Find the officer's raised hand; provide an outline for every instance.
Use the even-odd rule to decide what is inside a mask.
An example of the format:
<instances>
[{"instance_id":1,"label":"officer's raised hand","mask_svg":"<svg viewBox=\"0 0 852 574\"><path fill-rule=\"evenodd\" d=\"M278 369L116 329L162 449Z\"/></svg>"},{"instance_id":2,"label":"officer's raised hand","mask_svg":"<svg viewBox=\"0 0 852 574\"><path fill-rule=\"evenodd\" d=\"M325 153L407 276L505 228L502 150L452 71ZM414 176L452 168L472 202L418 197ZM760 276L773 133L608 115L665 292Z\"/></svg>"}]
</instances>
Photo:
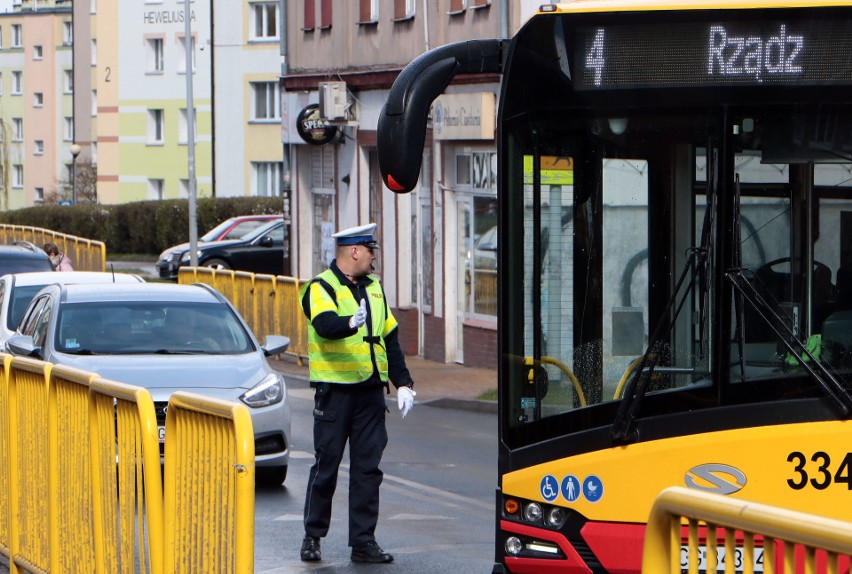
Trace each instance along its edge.
<instances>
[{"instance_id":1,"label":"officer's raised hand","mask_svg":"<svg viewBox=\"0 0 852 574\"><path fill-rule=\"evenodd\" d=\"M407 386L398 388L397 393L399 410L400 410L402 418L405 418L408 413L410 412L414 405L414 397L416 396L416 392L411 388Z\"/></svg>"},{"instance_id":2,"label":"officer's raised hand","mask_svg":"<svg viewBox=\"0 0 852 574\"><path fill-rule=\"evenodd\" d=\"M357 328L361 326L365 323L367 315L366 306L366 300L361 298L360 307L350 319L349 324L350 328Z\"/></svg>"}]
</instances>

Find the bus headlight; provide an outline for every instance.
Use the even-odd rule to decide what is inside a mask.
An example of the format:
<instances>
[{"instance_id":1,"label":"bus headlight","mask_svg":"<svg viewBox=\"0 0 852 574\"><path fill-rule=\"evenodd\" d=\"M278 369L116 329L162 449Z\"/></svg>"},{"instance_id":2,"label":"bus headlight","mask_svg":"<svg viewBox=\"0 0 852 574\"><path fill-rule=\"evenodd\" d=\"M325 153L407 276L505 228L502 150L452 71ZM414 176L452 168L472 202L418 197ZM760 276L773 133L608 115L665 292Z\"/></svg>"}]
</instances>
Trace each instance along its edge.
<instances>
[{"instance_id":1,"label":"bus headlight","mask_svg":"<svg viewBox=\"0 0 852 574\"><path fill-rule=\"evenodd\" d=\"M526 506L524 510L524 517L526 521L533 522L539 522L542 517L542 510L541 506L537 503L533 502Z\"/></svg>"},{"instance_id":2,"label":"bus headlight","mask_svg":"<svg viewBox=\"0 0 852 574\"><path fill-rule=\"evenodd\" d=\"M518 537L512 536L506 539L505 548L506 553L511 555L516 556L523 550L523 545L521 541Z\"/></svg>"},{"instance_id":3,"label":"bus headlight","mask_svg":"<svg viewBox=\"0 0 852 574\"><path fill-rule=\"evenodd\" d=\"M567 518L567 512L563 508L559 507L553 507L547 514L547 520L546 518L547 525L555 529L559 529L565 522Z\"/></svg>"}]
</instances>

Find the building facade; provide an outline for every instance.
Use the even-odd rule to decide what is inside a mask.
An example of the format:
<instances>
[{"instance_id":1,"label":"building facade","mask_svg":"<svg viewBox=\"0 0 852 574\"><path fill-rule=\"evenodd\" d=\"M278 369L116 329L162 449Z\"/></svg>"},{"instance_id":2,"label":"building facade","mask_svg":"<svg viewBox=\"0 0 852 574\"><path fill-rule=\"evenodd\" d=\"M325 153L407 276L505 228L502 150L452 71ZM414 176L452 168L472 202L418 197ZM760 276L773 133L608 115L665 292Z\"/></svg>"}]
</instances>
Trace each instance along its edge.
<instances>
[{"instance_id":1,"label":"building facade","mask_svg":"<svg viewBox=\"0 0 852 574\"><path fill-rule=\"evenodd\" d=\"M13 209L42 203L48 196L66 197L72 158L70 147L73 141L72 127L73 83L71 17L70 2L51 2L19 2L11 12L0 14L0 138L0 209Z\"/></svg>"},{"instance_id":2,"label":"building facade","mask_svg":"<svg viewBox=\"0 0 852 574\"><path fill-rule=\"evenodd\" d=\"M321 271L333 255L331 233L340 228L376 221L382 246L377 266L389 301L400 322L405 351L432 360L493 368L496 364L496 249L497 223L495 126L500 76L486 74L456 78L432 108L418 187L409 195L396 195L383 186L376 155L376 125L393 80L407 63L431 48L476 38L508 38L540 4L494 0L358 0L300 0L287 2L285 60L281 81L283 146L292 175L291 196L294 274L305 279ZM318 114L339 131L321 144L299 135L300 119L316 120Z\"/></svg>"}]
</instances>

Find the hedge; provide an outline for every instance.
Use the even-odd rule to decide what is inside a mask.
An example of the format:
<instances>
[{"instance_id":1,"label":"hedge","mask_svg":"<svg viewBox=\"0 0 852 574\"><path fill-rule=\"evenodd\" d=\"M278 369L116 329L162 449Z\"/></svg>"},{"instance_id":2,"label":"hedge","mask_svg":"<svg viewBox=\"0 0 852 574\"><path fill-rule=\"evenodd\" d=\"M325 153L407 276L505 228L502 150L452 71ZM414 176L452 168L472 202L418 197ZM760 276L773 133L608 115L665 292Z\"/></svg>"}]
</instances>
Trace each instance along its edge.
<instances>
[{"instance_id":1,"label":"hedge","mask_svg":"<svg viewBox=\"0 0 852 574\"><path fill-rule=\"evenodd\" d=\"M188 199L148 201L111 205L83 204L72 206L40 206L0 212L0 223L39 227L84 238L102 241L107 245L107 254L142 254L157 255L167 247L189 241L189 220ZM198 198L196 216L199 237L229 217L240 215L265 214L282 214L283 205L282 198L237 197L233 198Z\"/></svg>"}]
</instances>

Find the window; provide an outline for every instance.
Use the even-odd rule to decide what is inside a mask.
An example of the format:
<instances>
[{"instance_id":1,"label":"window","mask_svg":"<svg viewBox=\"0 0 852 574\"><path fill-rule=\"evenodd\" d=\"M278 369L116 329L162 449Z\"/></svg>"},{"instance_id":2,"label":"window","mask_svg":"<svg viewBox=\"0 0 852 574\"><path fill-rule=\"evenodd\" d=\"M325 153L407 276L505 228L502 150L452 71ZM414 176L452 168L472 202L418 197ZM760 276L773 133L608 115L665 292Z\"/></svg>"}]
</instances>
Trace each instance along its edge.
<instances>
[{"instance_id":1,"label":"window","mask_svg":"<svg viewBox=\"0 0 852 574\"><path fill-rule=\"evenodd\" d=\"M252 82L251 85L253 96L253 106L251 120L273 120L280 119L279 108L279 86L277 82Z\"/></svg>"},{"instance_id":2,"label":"window","mask_svg":"<svg viewBox=\"0 0 852 574\"><path fill-rule=\"evenodd\" d=\"M448 13L451 15L463 14L465 10L466 6L466 0L450 0L450 8Z\"/></svg>"},{"instance_id":3,"label":"window","mask_svg":"<svg viewBox=\"0 0 852 574\"><path fill-rule=\"evenodd\" d=\"M2 28L0 28L0 48L2 48Z\"/></svg>"},{"instance_id":4,"label":"window","mask_svg":"<svg viewBox=\"0 0 852 574\"><path fill-rule=\"evenodd\" d=\"M22 164L13 164L13 182L12 184L14 188L23 188L24 182L24 172Z\"/></svg>"},{"instance_id":5,"label":"window","mask_svg":"<svg viewBox=\"0 0 852 574\"><path fill-rule=\"evenodd\" d=\"M180 35L178 38L179 50L179 56L177 64L178 73L186 73L186 39L184 35ZM192 67L192 72L195 73L196 69L196 40L194 36L191 41Z\"/></svg>"},{"instance_id":6,"label":"window","mask_svg":"<svg viewBox=\"0 0 852 574\"><path fill-rule=\"evenodd\" d=\"M278 2L263 2L250 4L253 19L251 39L255 40L274 40L278 39Z\"/></svg>"},{"instance_id":7,"label":"window","mask_svg":"<svg viewBox=\"0 0 852 574\"><path fill-rule=\"evenodd\" d=\"M311 31L315 29L316 25L316 17L315 0L304 0L304 12L303 31Z\"/></svg>"},{"instance_id":8,"label":"window","mask_svg":"<svg viewBox=\"0 0 852 574\"><path fill-rule=\"evenodd\" d=\"M63 141L74 141L74 128L73 117L64 117L63 124Z\"/></svg>"},{"instance_id":9,"label":"window","mask_svg":"<svg viewBox=\"0 0 852 574\"><path fill-rule=\"evenodd\" d=\"M64 84L63 88L65 94L69 94L73 93L73 70L64 70Z\"/></svg>"},{"instance_id":10,"label":"window","mask_svg":"<svg viewBox=\"0 0 852 574\"><path fill-rule=\"evenodd\" d=\"M491 4L491 0L473 0L473 4L472 8L475 9L488 8Z\"/></svg>"},{"instance_id":11,"label":"window","mask_svg":"<svg viewBox=\"0 0 852 574\"><path fill-rule=\"evenodd\" d=\"M154 38L146 38L146 73L161 73L164 71L163 48L163 37L158 37Z\"/></svg>"},{"instance_id":12,"label":"window","mask_svg":"<svg viewBox=\"0 0 852 574\"><path fill-rule=\"evenodd\" d=\"M359 0L359 19L358 24L374 24L378 22L378 0Z\"/></svg>"},{"instance_id":13,"label":"window","mask_svg":"<svg viewBox=\"0 0 852 574\"><path fill-rule=\"evenodd\" d=\"M23 91L23 71L12 71L12 95L21 95Z\"/></svg>"},{"instance_id":14,"label":"window","mask_svg":"<svg viewBox=\"0 0 852 574\"><path fill-rule=\"evenodd\" d=\"M179 125L178 144L187 144L188 126L187 108L181 108L179 111ZM194 126L194 135L197 139L197 110L194 109L195 119Z\"/></svg>"},{"instance_id":15,"label":"window","mask_svg":"<svg viewBox=\"0 0 852 574\"><path fill-rule=\"evenodd\" d=\"M2 72L0 72L0 96L4 95L3 94L3 89Z\"/></svg>"},{"instance_id":16,"label":"window","mask_svg":"<svg viewBox=\"0 0 852 574\"><path fill-rule=\"evenodd\" d=\"M73 45L73 25L72 21L63 21L63 45L68 46Z\"/></svg>"},{"instance_id":17,"label":"window","mask_svg":"<svg viewBox=\"0 0 852 574\"><path fill-rule=\"evenodd\" d=\"M24 133L23 118L12 118L13 126L13 141L19 142L23 141L24 137Z\"/></svg>"},{"instance_id":18,"label":"window","mask_svg":"<svg viewBox=\"0 0 852 574\"><path fill-rule=\"evenodd\" d=\"M91 66L94 66L93 67L97 65L97 40L92 38L91 43Z\"/></svg>"},{"instance_id":19,"label":"window","mask_svg":"<svg viewBox=\"0 0 852 574\"><path fill-rule=\"evenodd\" d=\"M43 49L41 45L36 45L32 48L34 48L34 52L33 57L34 60L41 60L43 57Z\"/></svg>"},{"instance_id":20,"label":"window","mask_svg":"<svg viewBox=\"0 0 852 574\"><path fill-rule=\"evenodd\" d=\"M12 24L12 42L11 47L16 48L22 48L22 24Z\"/></svg>"},{"instance_id":21,"label":"window","mask_svg":"<svg viewBox=\"0 0 852 574\"><path fill-rule=\"evenodd\" d=\"M160 179L148 179L148 200L162 200L164 191L164 180Z\"/></svg>"},{"instance_id":22,"label":"window","mask_svg":"<svg viewBox=\"0 0 852 574\"><path fill-rule=\"evenodd\" d=\"M462 152L456 156L456 184L460 186L470 186L470 188L478 190L496 190L496 153L487 151Z\"/></svg>"},{"instance_id":23,"label":"window","mask_svg":"<svg viewBox=\"0 0 852 574\"><path fill-rule=\"evenodd\" d=\"M320 29L330 29L332 25L332 0L321 0L320 19Z\"/></svg>"},{"instance_id":24,"label":"window","mask_svg":"<svg viewBox=\"0 0 852 574\"><path fill-rule=\"evenodd\" d=\"M43 155L44 153L44 144L43 140L35 140L34 143L34 155Z\"/></svg>"},{"instance_id":25,"label":"window","mask_svg":"<svg viewBox=\"0 0 852 574\"><path fill-rule=\"evenodd\" d=\"M394 0L394 20L397 21L407 20L413 18L415 14L416 8L415 9L416 0Z\"/></svg>"},{"instance_id":26,"label":"window","mask_svg":"<svg viewBox=\"0 0 852 574\"><path fill-rule=\"evenodd\" d=\"M96 14L97 12L97 0L91 0L90 5L90 13L92 14Z\"/></svg>"},{"instance_id":27,"label":"window","mask_svg":"<svg viewBox=\"0 0 852 574\"><path fill-rule=\"evenodd\" d=\"M35 92L34 95L34 107L43 107L44 103L44 96L42 92Z\"/></svg>"},{"instance_id":28,"label":"window","mask_svg":"<svg viewBox=\"0 0 852 574\"><path fill-rule=\"evenodd\" d=\"M96 117L97 115L98 108L97 101L97 90L92 90L91 111L91 117Z\"/></svg>"},{"instance_id":29,"label":"window","mask_svg":"<svg viewBox=\"0 0 852 574\"><path fill-rule=\"evenodd\" d=\"M277 197L281 196L281 180L282 162L252 162L253 172L253 196L266 197Z\"/></svg>"},{"instance_id":30,"label":"window","mask_svg":"<svg viewBox=\"0 0 852 574\"><path fill-rule=\"evenodd\" d=\"M149 109L148 112L147 129L147 142L149 145L154 144L164 144L164 110L160 109Z\"/></svg>"},{"instance_id":31,"label":"window","mask_svg":"<svg viewBox=\"0 0 852 574\"><path fill-rule=\"evenodd\" d=\"M35 190L35 202L38 203L42 203L44 200L44 188L40 187L36 187Z\"/></svg>"}]
</instances>

